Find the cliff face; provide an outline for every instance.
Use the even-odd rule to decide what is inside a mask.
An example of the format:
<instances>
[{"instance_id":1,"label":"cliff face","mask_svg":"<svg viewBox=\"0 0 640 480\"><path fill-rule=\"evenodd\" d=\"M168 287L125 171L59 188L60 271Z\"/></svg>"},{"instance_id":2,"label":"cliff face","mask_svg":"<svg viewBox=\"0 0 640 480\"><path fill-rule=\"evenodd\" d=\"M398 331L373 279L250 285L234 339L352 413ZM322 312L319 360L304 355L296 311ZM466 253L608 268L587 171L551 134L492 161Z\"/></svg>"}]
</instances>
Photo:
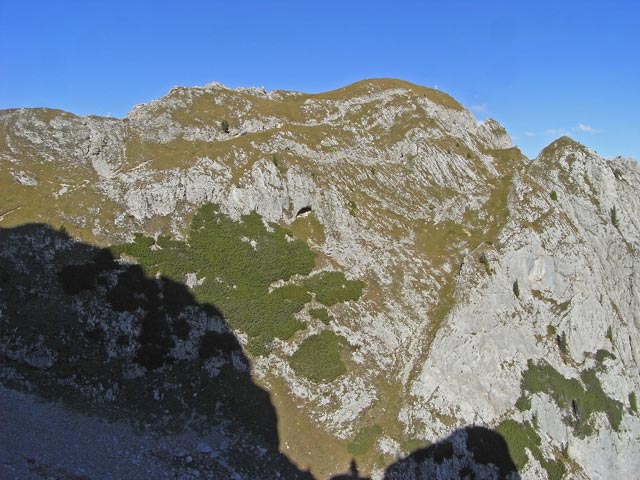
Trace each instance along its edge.
<instances>
[{"instance_id":1,"label":"cliff face","mask_svg":"<svg viewBox=\"0 0 640 480\"><path fill-rule=\"evenodd\" d=\"M171 237L191 249L190 224L202 204L217 204L222 215L236 221L255 211L270 231L269 222L287 228L315 254L313 270L281 278L269 288L293 284L309 286L317 272L342 271L348 280L364 282L361 294L324 302L319 287L293 316L303 326L288 335L276 335L250 355L255 380L269 392L279 419L280 449L298 465L307 465L319 476L342 470L354 454L367 471L382 477L380 461L388 463L424 441L445 437L467 424L482 424L503 434L522 478L554 478L562 468L571 478L630 477L638 469L640 424L635 397L639 390L640 284L640 168L633 159L608 160L563 136L530 162L513 146L504 128L492 120L478 123L470 112L444 93L396 80L371 80L319 95L252 89L228 89L219 84L171 90L165 97L137 107L124 119L83 117L48 109L0 111L0 227L8 228L34 221L65 229L73 238L102 246L131 242L135 231L157 239L152 249L165 248L158 238ZM302 355L324 332L331 332L341 339L337 375L315 376L299 365ZM196 263L179 274L196 296L215 280ZM140 261L149 275L168 272L166 263L147 263L131 252L128 261ZM253 335L241 318L232 326L244 345L251 345ZM321 454L308 447L321 437ZM27 357L12 353L13 362L27 362ZM6 313L0 321L13 322Z\"/></svg>"}]
</instances>

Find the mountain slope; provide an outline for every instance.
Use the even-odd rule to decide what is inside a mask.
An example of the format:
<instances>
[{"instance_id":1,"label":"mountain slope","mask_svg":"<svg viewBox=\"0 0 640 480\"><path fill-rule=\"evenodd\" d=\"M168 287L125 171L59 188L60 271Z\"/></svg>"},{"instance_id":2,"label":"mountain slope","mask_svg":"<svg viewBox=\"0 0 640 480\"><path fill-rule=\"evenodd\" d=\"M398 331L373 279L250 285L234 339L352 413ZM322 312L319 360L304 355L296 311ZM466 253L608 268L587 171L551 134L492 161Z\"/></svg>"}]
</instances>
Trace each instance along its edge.
<instances>
[{"instance_id":1,"label":"mountain slope","mask_svg":"<svg viewBox=\"0 0 640 480\"><path fill-rule=\"evenodd\" d=\"M102 246L132 242L134 232L146 233L152 253L167 247L164 238L176 238L174 258L133 250L117 251L142 264L150 274L173 272L172 281L186 282L199 300L230 306L222 297L197 297L217 282L195 256L188 272L174 259L194 252L192 223L201 204L218 204L221 214L237 221L252 212L288 230L314 253L313 267L270 286L306 287L310 295L293 314L297 327L287 335L271 336L258 351L249 347L256 336L250 313L237 313L236 333L249 349L255 380L270 392L279 420L280 448L296 463L323 477L344 470L354 454L365 472L382 475L382 466L426 441L445 437L465 425L479 423L502 432L523 478L543 478L563 467L573 478L629 474L637 468L639 419L632 406L638 389L639 297L634 286L638 280L640 168L634 160L607 160L567 138L558 139L531 162L512 146L506 131L493 119L481 123L447 94L397 80L376 78L318 95L256 89L229 89L219 84L171 90L165 97L137 107L124 119L81 117L49 109L0 111L0 226L7 228L34 221L62 227L73 237ZM305 350L344 366L323 374L305 360ZM326 300L325 288L339 297L359 281L364 288L335 302ZM241 234L234 242L260 250L259 238ZM338 283L312 286L304 275ZM524 444L518 439L533 430Z\"/></svg>"}]
</instances>

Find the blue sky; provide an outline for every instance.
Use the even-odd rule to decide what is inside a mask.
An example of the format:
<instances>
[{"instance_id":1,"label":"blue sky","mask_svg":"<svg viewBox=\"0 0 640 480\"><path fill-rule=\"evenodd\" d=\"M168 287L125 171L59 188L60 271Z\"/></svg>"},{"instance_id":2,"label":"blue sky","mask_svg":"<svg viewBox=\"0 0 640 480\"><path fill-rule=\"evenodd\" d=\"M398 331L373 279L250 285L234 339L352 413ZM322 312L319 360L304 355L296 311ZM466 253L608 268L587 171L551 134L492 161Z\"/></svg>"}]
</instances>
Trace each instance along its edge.
<instances>
[{"instance_id":1,"label":"blue sky","mask_svg":"<svg viewBox=\"0 0 640 480\"><path fill-rule=\"evenodd\" d=\"M367 77L395 77L443 90L470 108L479 119L494 117L504 125L525 154L532 157L555 138L565 133L606 156L623 155L640 159L640 8L631 1L440 1L272 1L112 1L0 0L0 108L43 106L58 108L81 114L124 116L134 105L159 97L176 85L200 85L216 80L230 86L259 86L315 92L330 90Z\"/></svg>"}]
</instances>

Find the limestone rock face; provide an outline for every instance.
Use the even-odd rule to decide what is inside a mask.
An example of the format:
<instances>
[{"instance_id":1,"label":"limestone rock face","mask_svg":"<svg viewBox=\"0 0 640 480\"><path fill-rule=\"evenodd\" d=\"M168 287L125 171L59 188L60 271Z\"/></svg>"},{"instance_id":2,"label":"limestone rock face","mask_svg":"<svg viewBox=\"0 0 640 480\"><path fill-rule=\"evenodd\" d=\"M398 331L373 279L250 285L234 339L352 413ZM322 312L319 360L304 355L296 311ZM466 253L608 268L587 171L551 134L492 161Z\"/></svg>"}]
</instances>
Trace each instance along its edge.
<instances>
[{"instance_id":1,"label":"limestone rock face","mask_svg":"<svg viewBox=\"0 0 640 480\"><path fill-rule=\"evenodd\" d=\"M256 380L273 394L274 407L282 420L295 408L302 434L283 423L280 448L296 462L324 475L344 470L350 455L346 446L363 431L377 432L359 462L375 479L384 477L378 461L408 454L413 441L441 439L472 423L499 431L514 450L514 428L534 432L515 460L522 478L553 478L560 463L568 478L632 478L640 468L640 422L634 397L640 393L640 167L634 159L605 159L565 136L550 145L531 161L521 154L497 120L480 121L445 93L396 80L367 80L324 94L227 88L217 82L201 87L172 89L166 96L135 108L124 119L81 117L47 108L0 111L0 227L7 228L33 221L62 227L75 238L101 245L132 239L135 232L186 239L189 222L198 207L211 202L235 220L255 210L266 221L289 227L317 253L316 270L338 270L366 284L362 297L330 308L331 320L325 325L300 312L308 328L285 340L276 340L269 354L251 357ZM289 360L305 339L327 328L347 339L346 372L329 383L317 383L295 374ZM319 432L337 445L323 459L294 444ZM195 272L184 272L189 288L202 284ZM315 233L299 235L301 225ZM49 364L33 356L40 369Z\"/></svg>"}]
</instances>

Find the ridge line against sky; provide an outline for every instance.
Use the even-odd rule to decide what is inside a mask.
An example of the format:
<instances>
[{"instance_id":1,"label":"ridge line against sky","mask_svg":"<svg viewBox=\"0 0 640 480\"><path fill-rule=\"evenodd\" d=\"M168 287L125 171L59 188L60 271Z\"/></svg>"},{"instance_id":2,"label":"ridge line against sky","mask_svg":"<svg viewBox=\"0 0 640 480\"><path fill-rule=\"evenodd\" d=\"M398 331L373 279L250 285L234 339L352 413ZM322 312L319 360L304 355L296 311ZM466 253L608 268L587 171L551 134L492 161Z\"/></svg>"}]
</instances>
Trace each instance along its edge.
<instances>
[{"instance_id":1,"label":"ridge line against sky","mask_svg":"<svg viewBox=\"0 0 640 480\"><path fill-rule=\"evenodd\" d=\"M163 96L174 86L193 86L218 81L231 87L250 86L317 93L338 88L365 78L392 77L442 90L460 101L481 120L490 116L501 122L526 155L534 158L543 147L561 135L568 135L605 156L624 155L640 159L640 7L628 0L608 4L592 1L537 2L459 1L444 2L399 0L395 2L328 0L319 4L288 1L261 2L253 1L226 2L197 0L178 2L140 0L135 2L59 1L0 2L0 108L47 106L81 114L124 116L136 105Z\"/></svg>"}]
</instances>

